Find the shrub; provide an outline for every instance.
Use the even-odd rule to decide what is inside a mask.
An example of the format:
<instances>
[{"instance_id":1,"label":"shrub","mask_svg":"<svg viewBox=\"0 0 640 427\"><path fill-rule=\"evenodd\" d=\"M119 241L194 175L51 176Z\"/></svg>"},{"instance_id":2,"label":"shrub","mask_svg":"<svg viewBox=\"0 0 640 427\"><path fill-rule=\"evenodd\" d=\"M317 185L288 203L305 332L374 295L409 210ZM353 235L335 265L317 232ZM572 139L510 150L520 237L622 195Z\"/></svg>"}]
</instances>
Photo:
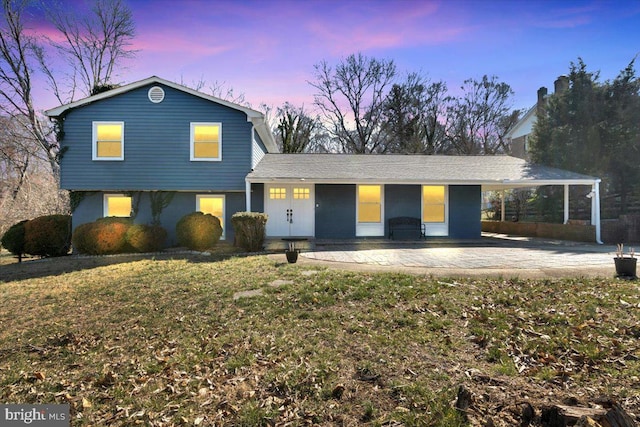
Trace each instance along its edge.
<instances>
[{"instance_id":1,"label":"shrub","mask_svg":"<svg viewBox=\"0 0 640 427\"><path fill-rule=\"evenodd\" d=\"M94 222L81 225L75 229L72 240L73 246L79 253L97 255L124 253L132 251L126 240L126 233L132 225L132 220L128 218L106 217L108 218L101 218Z\"/></svg>"},{"instance_id":2,"label":"shrub","mask_svg":"<svg viewBox=\"0 0 640 427\"><path fill-rule=\"evenodd\" d=\"M67 255L71 246L71 216L67 215L47 215L32 219L24 224L25 236L25 253L46 257Z\"/></svg>"},{"instance_id":3,"label":"shrub","mask_svg":"<svg viewBox=\"0 0 640 427\"><path fill-rule=\"evenodd\" d=\"M134 250L138 252L156 252L162 250L167 236L166 230L160 226L154 226L142 224L134 224L127 230L125 238L129 246Z\"/></svg>"},{"instance_id":4,"label":"shrub","mask_svg":"<svg viewBox=\"0 0 640 427\"><path fill-rule=\"evenodd\" d=\"M222 228L219 219L212 215L199 212L193 212L182 217L176 225L176 233L179 244L193 250L205 250L214 246L218 241L222 234Z\"/></svg>"},{"instance_id":5,"label":"shrub","mask_svg":"<svg viewBox=\"0 0 640 427\"><path fill-rule=\"evenodd\" d=\"M262 250L265 238L266 223L268 218L267 214L252 212L237 212L232 216L231 221L235 234L236 245L249 252L256 252Z\"/></svg>"},{"instance_id":6,"label":"shrub","mask_svg":"<svg viewBox=\"0 0 640 427\"><path fill-rule=\"evenodd\" d=\"M13 225L5 232L0 240L1 245L10 252L18 257L20 261L22 257L25 252L25 231L24 224L29 220L24 220Z\"/></svg>"}]
</instances>

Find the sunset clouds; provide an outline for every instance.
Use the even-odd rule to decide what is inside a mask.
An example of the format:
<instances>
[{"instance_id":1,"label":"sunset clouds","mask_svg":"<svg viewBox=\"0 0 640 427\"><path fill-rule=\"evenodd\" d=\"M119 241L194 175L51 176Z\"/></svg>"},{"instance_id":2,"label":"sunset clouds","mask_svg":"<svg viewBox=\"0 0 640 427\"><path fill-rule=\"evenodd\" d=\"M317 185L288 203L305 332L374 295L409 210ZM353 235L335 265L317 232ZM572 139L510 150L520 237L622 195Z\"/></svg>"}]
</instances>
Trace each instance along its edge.
<instances>
[{"instance_id":1,"label":"sunset clouds","mask_svg":"<svg viewBox=\"0 0 640 427\"><path fill-rule=\"evenodd\" d=\"M458 1L402 0L398 1L352 0L279 0L244 1L238 0L129 0L138 32L133 46L140 51L120 78L126 83L155 75L178 82L205 80L225 84L244 94L255 108L263 102L276 107L288 101L309 106L313 103L313 89L307 82L313 78L313 65L323 60L333 64L353 52L393 60L401 72L420 71L433 80L445 80L450 88L459 87L466 78L495 75L512 86L516 94L516 108L528 108L534 101L537 88L544 85L551 87L556 76L567 72L570 62L582 57L590 68L602 71L602 78L613 78L640 50L640 2L606 1L546 1L542 2L481 0ZM85 7L85 0L65 0L65 4Z\"/></svg>"}]
</instances>

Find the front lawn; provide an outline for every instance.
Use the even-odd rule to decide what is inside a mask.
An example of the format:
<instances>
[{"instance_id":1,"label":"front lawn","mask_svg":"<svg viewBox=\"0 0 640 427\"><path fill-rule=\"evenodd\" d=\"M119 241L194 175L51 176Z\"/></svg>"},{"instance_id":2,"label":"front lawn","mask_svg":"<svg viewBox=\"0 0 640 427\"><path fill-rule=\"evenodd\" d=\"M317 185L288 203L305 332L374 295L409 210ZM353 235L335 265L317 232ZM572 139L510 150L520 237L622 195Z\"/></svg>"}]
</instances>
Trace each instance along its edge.
<instances>
[{"instance_id":1,"label":"front lawn","mask_svg":"<svg viewBox=\"0 0 640 427\"><path fill-rule=\"evenodd\" d=\"M589 405L604 397L616 400L629 412L640 414L640 289L638 283L611 279L524 280L464 279L439 279L416 275L358 273L289 264L266 256L219 258L191 255L155 258L132 256L84 258L70 257L17 264L0 263L0 403L70 403L74 425L307 425L418 425L437 426L480 425L490 418L495 426L519 425L523 404L531 403L538 413L543 406L557 403ZM460 384L471 391L473 399L467 419L451 407Z\"/></svg>"}]
</instances>

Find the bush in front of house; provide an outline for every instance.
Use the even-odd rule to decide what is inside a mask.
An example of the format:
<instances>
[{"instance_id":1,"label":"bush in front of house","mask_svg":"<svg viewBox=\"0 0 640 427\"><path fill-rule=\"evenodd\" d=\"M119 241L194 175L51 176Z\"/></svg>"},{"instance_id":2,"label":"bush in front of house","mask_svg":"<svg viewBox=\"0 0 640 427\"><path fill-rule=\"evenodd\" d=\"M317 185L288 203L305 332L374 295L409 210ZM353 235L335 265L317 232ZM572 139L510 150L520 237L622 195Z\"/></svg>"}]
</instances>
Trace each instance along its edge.
<instances>
[{"instance_id":1,"label":"bush in front of house","mask_svg":"<svg viewBox=\"0 0 640 427\"><path fill-rule=\"evenodd\" d=\"M1 245L15 256L21 261L22 257L25 253L25 223L29 220L24 220L12 225L12 226L5 232L0 240Z\"/></svg>"},{"instance_id":2,"label":"bush in front of house","mask_svg":"<svg viewBox=\"0 0 640 427\"><path fill-rule=\"evenodd\" d=\"M24 233L25 239L24 252L31 255L35 255L43 257L49 257L62 256L67 254L71 246L71 215L51 215L41 216L28 221L24 225Z\"/></svg>"},{"instance_id":3,"label":"bush in front of house","mask_svg":"<svg viewBox=\"0 0 640 427\"><path fill-rule=\"evenodd\" d=\"M255 252L263 250L266 230L266 224L268 217L266 213L248 212L237 212L232 216L231 221L235 234L236 245L249 252Z\"/></svg>"},{"instance_id":4,"label":"bush in front of house","mask_svg":"<svg viewBox=\"0 0 640 427\"><path fill-rule=\"evenodd\" d=\"M216 245L222 234L222 228L219 219L212 215L199 212L193 212L182 217L176 225L176 234L179 245L184 246L190 249L201 251L208 249Z\"/></svg>"},{"instance_id":5,"label":"bush in front of house","mask_svg":"<svg viewBox=\"0 0 640 427\"><path fill-rule=\"evenodd\" d=\"M163 249L167 236L167 231L160 226L155 225L137 224L133 224L127 231L125 237L126 242L134 251L142 253L149 252L156 252Z\"/></svg>"},{"instance_id":6,"label":"bush in front of house","mask_svg":"<svg viewBox=\"0 0 640 427\"><path fill-rule=\"evenodd\" d=\"M83 254L96 255L101 255L123 253L131 252L131 248L127 242L126 237L127 232L132 225L132 220L128 218L108 217L99 219L94 222L80 225L74 231L72 239L73 246L76 251Z\"/></svg>"}]
</instances>

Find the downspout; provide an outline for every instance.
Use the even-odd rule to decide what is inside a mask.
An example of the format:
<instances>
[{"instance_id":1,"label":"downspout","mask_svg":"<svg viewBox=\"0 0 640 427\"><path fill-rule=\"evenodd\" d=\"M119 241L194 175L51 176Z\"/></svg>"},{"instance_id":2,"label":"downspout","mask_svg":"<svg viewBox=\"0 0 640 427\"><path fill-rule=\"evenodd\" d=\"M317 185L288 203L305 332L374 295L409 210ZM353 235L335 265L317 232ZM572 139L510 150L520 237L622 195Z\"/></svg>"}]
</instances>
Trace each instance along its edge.
<instances>
[{"instance_id":1,"label":"downspout","mask_svg":"<svg viewBox=\"0 0 640 427\"><path fill-rule=\"evenodd\" d=\"M563 224L567 224L569 221L569 185L565 183L564 188L564 220Z\"/></svg>"},{"instance_id":2,"label":"downspout","mask_svg":"<svg viewBox=\"0 0 640 427\"><path fill-rule=\"evenodd\" d=\"M601 240L601 229L600 206L600 199L599 184L602 180L598 179L593 182L592 188L592 225L595 225L596 243L599 244L604 244Z\"/></svg>"},{"instance_id":3,"label":"downspout","mask_svg":"<svg viewBox=\"0 0 640 427\"><path fill-rule=\"evenodd\" d=\"M246 210L247 212L251 212L251 184L248 179L245 179L245 186L246 206Z\"/></svg>"}]
</instances>

